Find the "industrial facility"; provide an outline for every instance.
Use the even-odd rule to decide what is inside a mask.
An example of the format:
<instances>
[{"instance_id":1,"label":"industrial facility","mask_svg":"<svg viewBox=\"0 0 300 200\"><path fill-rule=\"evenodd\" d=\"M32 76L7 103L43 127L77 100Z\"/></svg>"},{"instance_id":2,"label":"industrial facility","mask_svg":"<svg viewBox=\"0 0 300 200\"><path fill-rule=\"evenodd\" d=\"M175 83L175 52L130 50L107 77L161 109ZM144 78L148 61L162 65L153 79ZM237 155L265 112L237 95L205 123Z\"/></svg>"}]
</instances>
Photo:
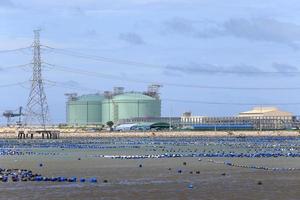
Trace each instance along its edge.
<instances>
[{"instance_id":1,"label":"industrial facility","mask_svg":"<svg viewBox=\"0 0 300 200\"><path fill-rule=\"evenodd\" d=\"M299 128L300 123L299 119L290 112L282 111L275 107L254 107L251 111L240 112L237 116L223 117L217 117L197 116L193 116L191 112L185 112L181 117L181 124L186 126L190 126L195 129L202 130L264 130L281 130L286 129Z\"/></svg>"},{"instance_id":2,"label":"industrial facility","mask_svg":"<svg viewBox=\"0 0 300 200\"><path fill-rule=\"evenodd\" d=\"M117 123L121 120L133 118L143 118L152 117L159 118L161 115L161 101L159 95L159 91L160 85L149 85L147 92L125 92L123 87L115 87L113 91L106 91L103 93L91 94L79 96L75 93L67 94L68 98L66 105L66 109L67 123L70 125L96 125L105 124L110 121Z\"/></svg>"},{"instance_id":3,"label":"industrial facility","mask_svg":"<svg viewBox=\"0 0 300 200\"><path fill-rule=\"evenodd\" d=\"M132 130L136 130L136 127L142 127L145 123L149 124L154 123L163 123L168 124L172 129L183 130L210 130L212 131L225 130L283 130L300 129L300 118L296 116L289 112L283 111L275 107L255 107L249 111L241 112L235 116L218 117L200 116L194 116L191 112L187 112L183 113L181 117L142 117L126 118L118 121L119 127L117 128L126 130L129 126Z\"/></svg>"},{"instance_id":4,"label":"industrial facility","mask_svg":"<svg viewBox=\"0 0 300 200\"><path fill-rule=\"evenodd\" d=\"M116 87L111 91L106 91L102 93L83 95L79 96L75 93L66 94L68 98L66 105L67 121L68 125L82 126L107 125L107 122L113 122L115 129L119 131L130 130L151 130L174 129L213 130L275 130L300 129L300 120L290 112L282 111L275 107L255 107L249 111L241 112L235 116L221 117L193 116L191 112L186 112L180 117L161 117L161 100L159 94L160 85L150 85L146 92L126 92L123 87Z\"/></svg>"}]
</instances>

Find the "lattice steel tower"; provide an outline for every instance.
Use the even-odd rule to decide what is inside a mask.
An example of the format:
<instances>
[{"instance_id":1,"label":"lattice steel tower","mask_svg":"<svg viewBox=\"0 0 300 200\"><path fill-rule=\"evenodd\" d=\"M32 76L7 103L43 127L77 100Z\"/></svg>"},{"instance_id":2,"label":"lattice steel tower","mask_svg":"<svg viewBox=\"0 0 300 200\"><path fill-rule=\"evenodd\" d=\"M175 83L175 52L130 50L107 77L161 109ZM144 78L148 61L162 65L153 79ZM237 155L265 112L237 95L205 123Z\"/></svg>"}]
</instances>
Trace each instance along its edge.
<instances>
[{"instance_id":1,"label":"lattice steel tower","mask_svg":"<svg viewBox=\"0 0 300 200\"><path fill-rule=\"evenodd\" d=\"M41 55L40 34L40 30L35 30L34 32L33 55L33 69L32 67L33 72L31 82L31 88L27 104L26 111L25 124L28 125L40 125L44 127L45 129L46 124L49 123L49 112L46 94L44 90L44 82L42 76L42 66Z\"/></svg>"}]
</instances>

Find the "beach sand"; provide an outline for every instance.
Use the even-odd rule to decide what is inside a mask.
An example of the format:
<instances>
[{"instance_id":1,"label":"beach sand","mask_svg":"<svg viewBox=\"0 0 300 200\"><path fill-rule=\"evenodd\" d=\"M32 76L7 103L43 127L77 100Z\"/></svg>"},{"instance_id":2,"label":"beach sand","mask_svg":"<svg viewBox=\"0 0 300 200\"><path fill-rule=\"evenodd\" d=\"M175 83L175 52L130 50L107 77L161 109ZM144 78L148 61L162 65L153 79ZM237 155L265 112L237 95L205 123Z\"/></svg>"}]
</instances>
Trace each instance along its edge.
<instances>
[{"instance_id":1,"label":"beach sand","mask_svg":"<svg viewBox=\"0 0 300 200\"><path fill-rule=\"evenodd\" d=\"M93 132L83 131L79 129L54 129L60 131L60 138L99 138L122 137L204 137L227 137L254 136L300 136L300 131L164 131L150 132L152 131L142 132L135 131L129 132L108 132L110 131ZM15 128L0 128L0 139L17 138L17 132ZM35 135L35 138L41 138L41 135Z\"/></svg>"},{"instance_id":2,"label":"beach sand","mask_svg":"<svg viewBox=\"0 0 300 200\"><path fill-rule=\"evenodd\" d=\"M38 183L34 182L6 183L0 183L0 199L47 199L51 200L64 199L72 199L76 200L83 199L121 199L125 200L140 199L209 199L226 199L230 200L251 199L297 199L300 195L300 172L272 172L256 170L234 168L223 165L219 165L207 162L207 159L203 159L200 163L196 158L178 158L162 160L113 160L106 158L84 158L79 161L74 157L62 159L47 159L40 157L33 158L20 157L18 158L1 158L1 167L8 167L30 168L37 172L50 176L66 176L97 177L100 183ZM236 162L243 163L268 163L270 166L270 160L262 159L251 160L247 159L240 159ZM291 162L291 166L299 165L299 159L294 160L278 159L279 163ZM42 168L37 166L41 161L44 165ZM176 173L179 168L183 171L181 174ZM195 174L195 170L201 171L201 174ZM193 188L189 189L188 184L193 184ZM182 162L187 162L187 166L183 166ZM257 185L258 181L262 181L262 185ZM109 183L102 183L106 179ZM276 162L272 165L276 167ZM221 173L226 173L225 177ZM143 167L139 168L140 163ZM192 170L194 174L189 173Z\"/></svg>"},{"instance_id":3,"label":"beach sand","mask_svg":"<svg viewBox=\"0 0 300 200\"><path fill-rule=\"evenodd\" d=\"M274 171L236 167L223 164L209 162L210 159L220 162L231 162L239 165L287 168L291 167L300 169L300 158L284 157L271 158L202 158L192 157L149 159L118 159L104 158L98 155L146 155L161 154L165 152L184 154L186 152L205 152L223 150L227 152L239 152L255 150L243 144L245 139L228 140L224 139L190 139L186 138L180 139L125 138L83 139L43 140L0 140L0 145L5 149L15 150L24 153L16 155L0 155L0 168L23 169L29 169L44 176L53 177L59 176L83 178L97 177L99 183L37 182L16 182L0 183L0 199L6 200L11 199L43 199L48 200L67 199L78 200L85 199L94 200L99 199L126 200L139 199L148 200L152 199L183 200L214 199L237 200L244 199L248 200L257 199L285 199L290 200L299 199L300 193L300 170L288 171ZM258 145L257 151L262 147L269 149L268 144L273 145L281 141L281 148L287 148L283 146L291 143L298 145L299 141L290 140L288 144L285 140L279 141L275 140L265 141L266 145L249 141L249 144ZM293 148L297 149L299 147L294 145ZM182 169L182 173L177 172ZM195 173L200 170L200 174ZM104 180L109 181L104 184ZM192 183L193 187L189 188Z\"/></svg>"}]
</instances>

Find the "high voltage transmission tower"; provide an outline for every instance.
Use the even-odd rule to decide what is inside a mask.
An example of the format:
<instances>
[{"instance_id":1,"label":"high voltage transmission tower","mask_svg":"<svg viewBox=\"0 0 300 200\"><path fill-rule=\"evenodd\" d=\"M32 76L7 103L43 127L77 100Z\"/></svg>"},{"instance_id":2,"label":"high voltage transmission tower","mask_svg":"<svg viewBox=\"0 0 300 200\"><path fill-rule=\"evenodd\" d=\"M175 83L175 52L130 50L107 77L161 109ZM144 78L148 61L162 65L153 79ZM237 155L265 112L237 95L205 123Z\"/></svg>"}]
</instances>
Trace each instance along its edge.
<instances>
[{"instance_id":1,"label":"high voltage transmission tower","mask_svg":"<svg viewBox=\"0 0 300 200\"><path fill-rule=\"evenodd\" d=\"M41 53L40 34L40 30L35 30L34 32L33 55L33 63L31 84L31 88L27 103L26 110L25 125L40 125L44 127L45 129L46 124L49 123L49 112L46 94L44 88L44 81L42 75L42 68Z\"/></svg>"}]
</instances>

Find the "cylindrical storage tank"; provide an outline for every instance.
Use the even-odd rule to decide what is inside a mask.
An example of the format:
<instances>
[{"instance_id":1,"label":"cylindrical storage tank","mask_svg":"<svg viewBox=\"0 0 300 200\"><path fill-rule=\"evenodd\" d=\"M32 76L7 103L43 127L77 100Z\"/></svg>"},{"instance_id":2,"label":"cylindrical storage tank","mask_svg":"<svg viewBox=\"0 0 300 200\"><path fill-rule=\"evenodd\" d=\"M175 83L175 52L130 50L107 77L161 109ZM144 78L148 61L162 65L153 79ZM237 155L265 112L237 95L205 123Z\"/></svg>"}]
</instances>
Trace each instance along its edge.
<instances>
[{"instance_id":1,"label":"cylindrical storage tank","mask_svg":"<svg viewBox=\"0 0 300 200\"><path fill-rule=\"evenodd\" d=\"M112 99L108 98L110 99L106 99L102 101L102 123L105 124L109 121L114 121L112 122L118 121L114 119L113 112L114 114Z\"/></svg>"},{"instance_id":2,"label":"cylindrical storage tank","mask_svg":"<svg viewBox=\"0 0 300 200\"><path fill-rule=\"evenodd\" d=\"M161 117L161 100L141 93L125 93L123 94L117 95L109 99L104 100L102 108L103 111L102 116L103 122L111 121L116 122L122 119L127 119L139 117Z\"/></svg>"},{"instance_id":3,"label":"cylindrical storage tank","mask_svg":"<svg viewBox=\"0 0 300 200\"><path fill-rule=\"evenodd\" d=\"M96 94L92 94L90 95L86 95L78 97L76 100L72 100L67 102L67 123L70 124L86 125L93 124L101 124L102 122L102 102L104 98L102 95Z\"/></svg>"}]
</instances>

